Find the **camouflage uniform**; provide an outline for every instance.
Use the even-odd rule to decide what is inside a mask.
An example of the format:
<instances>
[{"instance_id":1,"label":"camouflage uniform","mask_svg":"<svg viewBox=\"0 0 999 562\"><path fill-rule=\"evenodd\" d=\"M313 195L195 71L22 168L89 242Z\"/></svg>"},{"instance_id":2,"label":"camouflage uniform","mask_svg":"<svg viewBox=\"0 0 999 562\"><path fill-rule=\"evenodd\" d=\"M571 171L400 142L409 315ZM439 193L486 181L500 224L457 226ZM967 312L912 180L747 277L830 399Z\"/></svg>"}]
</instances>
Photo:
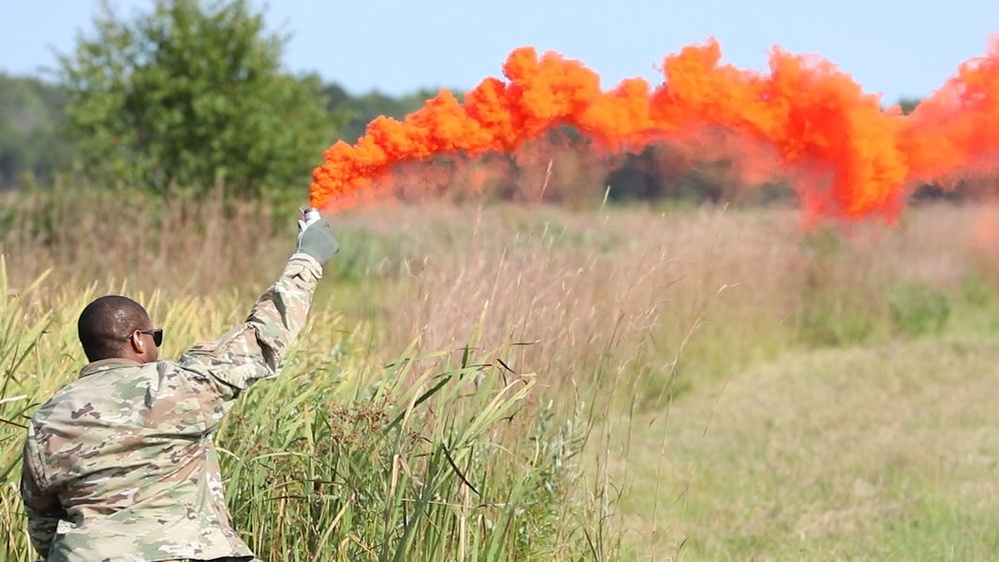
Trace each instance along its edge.
<instances>
[{"instance_id":1,"label":"camouflage uniform","mask_svg":"<svg viewBox=\"0 0 999 562\"><path fill-rule=\"evenodd\" d=\"M31 541L41 555L54 562L100 561L143 562L167 560L253 559L253 553L230 526L212 433L240 393L259 380L276 376L287 348L293 343L305 323L323 267L315 259L301 252L292 255L279 279L256 302L246 321L216 340L195 345L177 361L160 361L143 365L120 358L93 362L82 369L79 379L61 389L33 415L25 445L21 492L27 514Z\"/></svg>"}]
</instances>

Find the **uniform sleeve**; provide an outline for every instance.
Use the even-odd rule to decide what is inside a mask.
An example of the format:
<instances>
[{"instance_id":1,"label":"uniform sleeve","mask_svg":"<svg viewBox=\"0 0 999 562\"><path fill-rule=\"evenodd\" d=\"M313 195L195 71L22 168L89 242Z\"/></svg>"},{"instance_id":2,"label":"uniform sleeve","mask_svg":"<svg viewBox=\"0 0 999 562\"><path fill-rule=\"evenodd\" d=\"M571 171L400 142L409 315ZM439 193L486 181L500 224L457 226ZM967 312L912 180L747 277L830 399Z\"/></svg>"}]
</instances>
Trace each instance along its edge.
<instances>
[{"instance_id":1,"label":"uniform sleeve","mask_svg":"<svg viewBox=\"0 0 999 562\"><path fill-rule=\"evenodd\" d=\"M56 533L59 521L68 517L58 499L54 494L43 490L44 476L35 461L38 453L33 445L33 435L30 431L24 449L20 490L21 496L28 522L28 532L31 543L42 558L47 558Z\"/></svg>"},{"instance_id":2,"label":"uniform sleeve","mask_svg":"<svg viewBox=\"0 0 999 562\"><path fill-rule=\"evenodd\" d=\"M257 299L245 321L218 339L197 344L180 358L179 365L190 373L196 386L209 387L210 393L225 402L236 399L240 393L259 380L276 376L282 364L287 348L293 344L304 325L312 305L315 289L322 276L322 267L313 257L297 252L290 258L278 280Z\"/></svg>"}]
</instances>

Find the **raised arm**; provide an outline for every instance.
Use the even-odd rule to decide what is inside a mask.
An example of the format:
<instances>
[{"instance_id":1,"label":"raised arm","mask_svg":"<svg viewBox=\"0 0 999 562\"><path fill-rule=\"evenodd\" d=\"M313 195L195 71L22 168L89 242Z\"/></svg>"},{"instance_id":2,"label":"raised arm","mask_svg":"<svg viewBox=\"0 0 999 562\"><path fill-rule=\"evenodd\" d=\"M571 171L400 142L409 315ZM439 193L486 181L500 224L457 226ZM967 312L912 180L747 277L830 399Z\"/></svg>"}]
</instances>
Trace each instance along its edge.
<instances>
[{"instance_id":1,"label":"raised arm","mask_svg":"<svg viewBox=\"0 0 999 562\"><path fill-rule=\"evenodd\" d=\"M276 376L282 364L286 351L295 341L306 321L311 308L316 287L323 274L323 267L340 248L325 220L306 227L302 222L298 247L287 263L279 278L257 299L245 321L217 339L197 344L180 358L179 364L191 374L194 383L200 386L207 384L224 401L231 401L258 380Z\"/></svg>"}]
</instances>

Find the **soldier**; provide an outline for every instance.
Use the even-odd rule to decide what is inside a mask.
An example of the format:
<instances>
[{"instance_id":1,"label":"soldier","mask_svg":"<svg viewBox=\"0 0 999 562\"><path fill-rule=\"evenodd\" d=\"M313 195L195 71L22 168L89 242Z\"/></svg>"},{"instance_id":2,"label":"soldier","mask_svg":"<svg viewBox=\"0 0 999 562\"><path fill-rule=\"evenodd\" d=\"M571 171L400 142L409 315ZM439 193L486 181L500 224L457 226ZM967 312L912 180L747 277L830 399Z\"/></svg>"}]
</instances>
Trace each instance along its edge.
<instances>
[{"instance_id":1,"label":"soldier","mask_svg":"<svg viewBox=\"0 0 999 562\"><path fill-rule=\"evenodd\" d=\"M157 358L164 331L152 324L144 307L128 298L112 295L96 299L83 310L78 321L79 338L89 361L77 379L61 389L32 416L24 449L21 489L32 544L45 560L61 562L107 561L136 562L199 560L255 561L254 554L231 527L225 503L213 432L236 398L258 380L277 376L286 350L296 340L310 310L315 289L327 263L339 250L339 245L325 220L312 223L299 222L298 244L277 281L258 298L245 321L215 341L197 344L175 362Z\"/></svg>"}]
</instances>

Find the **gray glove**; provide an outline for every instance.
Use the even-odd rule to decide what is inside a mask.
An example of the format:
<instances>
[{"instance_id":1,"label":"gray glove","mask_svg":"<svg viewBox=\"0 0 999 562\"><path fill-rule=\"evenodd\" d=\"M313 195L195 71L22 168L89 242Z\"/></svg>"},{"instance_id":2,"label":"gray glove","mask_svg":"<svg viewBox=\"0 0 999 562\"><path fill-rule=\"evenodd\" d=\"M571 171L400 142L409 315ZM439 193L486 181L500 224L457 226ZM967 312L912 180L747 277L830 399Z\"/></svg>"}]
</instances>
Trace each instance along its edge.
<instances>
[{"instance_id":1,"label":"gray glove","mask_svg":"<svg viewBox=\"0 0 999 562\"><path fill-rule=\"evenodd\" d=\"M322 218L306 226L303 222L298 223L300 230L296 252L304 253L316 259L324 267L340 249L340 245L334 236L328 223Z\"/></svg>"}]
</instances>

